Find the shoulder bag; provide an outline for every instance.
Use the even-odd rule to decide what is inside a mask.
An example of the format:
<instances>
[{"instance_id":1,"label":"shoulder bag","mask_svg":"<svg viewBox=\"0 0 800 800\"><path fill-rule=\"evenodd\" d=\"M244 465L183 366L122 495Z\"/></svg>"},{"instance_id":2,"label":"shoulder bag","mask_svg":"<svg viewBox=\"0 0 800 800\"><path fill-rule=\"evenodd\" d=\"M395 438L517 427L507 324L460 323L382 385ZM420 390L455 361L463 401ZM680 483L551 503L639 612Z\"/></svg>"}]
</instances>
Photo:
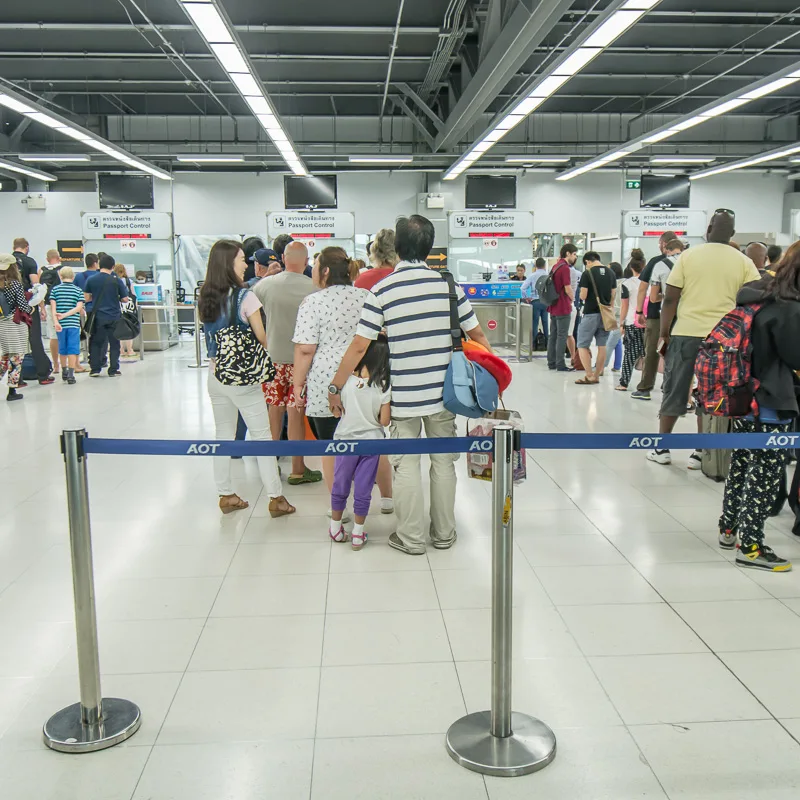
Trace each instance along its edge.
<instances>
[{"instance_id":1,"label":"shoulder bag","mask_svg":"<svg viewBox=\"0 0 800 800\"><path fill-rule=\"evenodd\" d=\"M589 268L587 271L594 290L604 329L607 331L612 331L618 329L618 324L613 306L609 304L602 303L593 274L592 273L594 268Z\"/></svg>"},{"instance_id":2,"label":"shoulder bag","mask_svg":"<svg viewBox=\"0 0 800 800\"><path fill-rule=\"evenodd\" d=\"M478 418L489 412L494 412L497 408L499 397L498 381L484 368L468 360L463 350L456 287L452 274L446 270L441 273L447 283L450 309L450 328L453 352L445 377L443 392L443 400L445 408L452 413L470 418Z\"/></svg>"},{"instance_id":3,"label":"shoulder bag","mask_svg":"<svg viewBox=\"0 0 800 800\"><path fill-rule=\"evenodd\" d=\"M276 371L270 356L256 337L249 324L245 326L240 323L239 313L244 290L238 288L230 300L231 309L227 326L216 331L215 338L217 349L214 371L215 377L221 384L231 386L248 386L266 383L274 379Z\"/></svg>"}]
</instances>

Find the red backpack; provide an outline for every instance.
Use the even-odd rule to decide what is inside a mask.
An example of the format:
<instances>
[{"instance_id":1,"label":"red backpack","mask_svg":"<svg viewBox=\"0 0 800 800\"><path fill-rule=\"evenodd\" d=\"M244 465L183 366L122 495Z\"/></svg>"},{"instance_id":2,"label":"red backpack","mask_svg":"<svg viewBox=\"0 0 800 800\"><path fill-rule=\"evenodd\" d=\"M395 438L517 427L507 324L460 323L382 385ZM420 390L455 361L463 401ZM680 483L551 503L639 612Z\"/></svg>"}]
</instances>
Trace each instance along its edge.
<instances>
[{"instance_id":1,"label":"red backpack","mask_svg":"<svg viewBox=\"0 0 800 800\"><path fill-rule=\"evenodd\" d=\"M697 381L695 394L699 407L708 414L736 418L744 417L759 411L754 397L760 383L752 374L751 364L752 352L752 330L754 318L763 304L753 304L735 308L724 317L700 346L695 366Z\"/></svg>"}]
</instances>

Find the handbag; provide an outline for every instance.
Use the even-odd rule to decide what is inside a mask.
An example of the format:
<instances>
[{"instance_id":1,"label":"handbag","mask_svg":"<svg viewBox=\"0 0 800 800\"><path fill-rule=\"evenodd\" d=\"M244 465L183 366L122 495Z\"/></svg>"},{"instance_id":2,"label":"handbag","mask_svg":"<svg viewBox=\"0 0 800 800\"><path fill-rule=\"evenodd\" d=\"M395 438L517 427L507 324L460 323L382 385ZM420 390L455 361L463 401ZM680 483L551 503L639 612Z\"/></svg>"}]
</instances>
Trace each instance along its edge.
<instances>
[{"instance_id":1,"label":"handbag","mask_svg":"<svg viewBox=\"0 0 800 800\"><path fill-rule=\"evenodd\" d=\"M141 329L141 324L136 314L130 311L123 311L120 318L115 323L113 333L118 340L123 341L135 339L139 336Z\"/></svg>"},{"instance_id":2,"label":"handbag","mask_svg":"<svg viewBox=\"0 0 800 800\"><path fill-rule=\"evenodd\" d=\"M447 281L450 310L450 331L452 339L452 355L445 377L443 389L443 402L446 410L454 414L474 418L482 417L485 413L494 412L497 408L499 397L498 381L483 367L470 361L464 353L461 338L461 330L458 309L458 300L454 279L449 271L443 270L441 275Z\"/></svg>"},{"instance_id":3,"label":"handbag","mask_svg":"<svg viewBox=\"0 0 800 800\"><path fill-rule=\"evenodd\" d=\"M217 349L214 371L215 377L221 384L231 386L248 386L266 383L274 379L276 372L272 359L256 337L250 326L241 324L239 314L244 289L237 289L230 302L231 310L227 326L216 331L215 338Z\"/></svg>"},{"instance_id":4,"label":"handbag","mask_svg":"<svg viewBox=\"0 0 800 800\"><path fill-rule=\"evenodd\" d=\"M613 307L609 304L603 304L599 295L594 277L592 273L594 267L587 270L594 291L604 329L609 332L615 330L619 327Z\"/></svg>"}]
</instances>

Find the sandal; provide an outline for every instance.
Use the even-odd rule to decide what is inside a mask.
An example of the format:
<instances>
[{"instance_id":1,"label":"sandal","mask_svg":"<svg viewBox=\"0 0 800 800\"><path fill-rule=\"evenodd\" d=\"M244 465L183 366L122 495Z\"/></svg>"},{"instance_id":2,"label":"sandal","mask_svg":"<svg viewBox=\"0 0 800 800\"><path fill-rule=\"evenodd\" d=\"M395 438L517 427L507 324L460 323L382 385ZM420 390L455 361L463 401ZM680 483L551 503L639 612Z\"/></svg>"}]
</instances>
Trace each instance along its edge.
<instances>
[{"instance_id":1,"label":"sandal","mask_svg":"<svg viewBox=\"0 0 800 800\"><path fill-rule=\"evenodd\" d=\"M349 537L343 526L340 525L339 530L335 533L329 531L329 535L332 541L336 543L346 543Z\"/></svg>"},{"instance_id":2,"label":"sandal","mask_svg":"<svg viewBox=\"0 0 800 800\"><path fill-rule=\"evenodd\" d=\"M618 385L615 388L616 391L620 391L627 392L628 388L627 386Z\"/></svg>"},{"instance_id":3,"label":"sandal","mask_svg":"<svg viewBox=\"0 0 800 800\"><path fill-rule=\"evenodd\" d=\"M235 494L231 494L229 495L224 495L219 497L219 507L223 514L228 514L238 510L249 508L249 503Z\"/></svg>"},{"instance_id":4,"label":"sandal","mask_svg":"<svg viewBox=\"0 0 800 800\"><path fill-rule=\"evenodd\" d=\"M287 482L291 485L299 485L320 482L322 479L322 472L317 470L312 470L306 466L303 473L299 475L290 475Z\"/></svg>"},{"instance_id":5,"label":"sandal","mask_svg":"<svg viewBox=\"0 0 800 800\"><path fill-rule=\"evenodd\" d=\"M359 550L367 543L368 535L365 531L360 534L353 534L351 537L353 550Z\"/></svg>"},{"instance_id":6,"label":"sandal","mask_svg":"<svg viewBox=\"0 0 800 800\"><path fill-rule=\"evenodd\" d=\"M576 384L581 385L596 385L600 382L597 380L593 380L585 377L575 381Z\"/></svg>"},{"instance_id":7,"label":"sandal","mask_svg":"<svg viewBox=\"0 0 800 800\"><path fill-rule=\"evenodd\" d=\"M296 508L289 503L283 495L270 499L268 508L270 516L273 518L277 518L295 513Z\"/></svg>"}]
</instances>

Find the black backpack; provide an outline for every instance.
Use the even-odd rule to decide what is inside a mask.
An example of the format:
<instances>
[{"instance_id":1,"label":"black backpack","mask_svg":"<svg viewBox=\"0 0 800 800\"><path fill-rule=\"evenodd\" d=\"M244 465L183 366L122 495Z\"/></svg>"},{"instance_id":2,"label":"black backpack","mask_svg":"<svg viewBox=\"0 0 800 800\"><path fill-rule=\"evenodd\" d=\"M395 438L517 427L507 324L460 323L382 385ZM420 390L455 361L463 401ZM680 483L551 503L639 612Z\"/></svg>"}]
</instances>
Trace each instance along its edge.
<instances>
[{"instance_id":1,"label":"black backpack","mask_svg":"<svg viewBox=\"0 0 800 800\"><path fill-rule=\"evenodd\" d=\"M62 282L60 277L59 270L53 266L53 268L43 267L40 276L40 282L47 287L45 302L49 304L51 297L52 289Z\"/></svg>"}]
</instances>

